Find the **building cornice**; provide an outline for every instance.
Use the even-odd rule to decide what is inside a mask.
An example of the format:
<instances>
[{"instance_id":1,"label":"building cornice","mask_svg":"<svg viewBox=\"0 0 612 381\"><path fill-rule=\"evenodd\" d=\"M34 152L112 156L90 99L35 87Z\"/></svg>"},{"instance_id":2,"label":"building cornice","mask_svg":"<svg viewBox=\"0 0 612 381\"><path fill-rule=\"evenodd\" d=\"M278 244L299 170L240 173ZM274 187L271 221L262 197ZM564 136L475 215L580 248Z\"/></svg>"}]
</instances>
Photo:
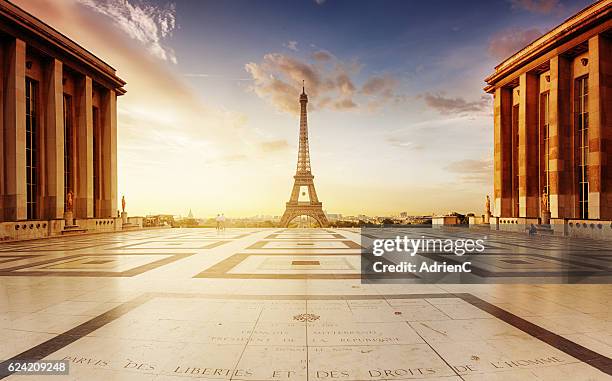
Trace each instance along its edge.
<instances>
[{"instance_id":1,"label":"building cornice","mask_svg":"<svg viewBox=\"0 0 612 381\"><path fill-rule=\"evenodd\" d=\"M6 0L0 0L0 29L8 33L18 31L23 32L28 36L52 48L56 51L67 57L73 62L77 63L73 69L77 70L81 69L99 81L115 90L118 95L122 95L126 92L123 86L127 83L117 76L115 69L87 50L60 32L36 17L10 2Z\"/></svg>"},{"instance_id":2,"label":"building cornice","mask_svg":"<svg viewBox=\"0 0 612 381\"><path fill-rule=\"evenodd\" d=\"M496 86L501 80L518 71L527 64L535 60L568 41L590 29L609 20L612 16L612 0L600 0L577 13L547 33L537 39L505 60L495 67L495 72L486 78L485 82L489 85L485 87L485 91L492 92Z\"/></svg>"}]
</instances>

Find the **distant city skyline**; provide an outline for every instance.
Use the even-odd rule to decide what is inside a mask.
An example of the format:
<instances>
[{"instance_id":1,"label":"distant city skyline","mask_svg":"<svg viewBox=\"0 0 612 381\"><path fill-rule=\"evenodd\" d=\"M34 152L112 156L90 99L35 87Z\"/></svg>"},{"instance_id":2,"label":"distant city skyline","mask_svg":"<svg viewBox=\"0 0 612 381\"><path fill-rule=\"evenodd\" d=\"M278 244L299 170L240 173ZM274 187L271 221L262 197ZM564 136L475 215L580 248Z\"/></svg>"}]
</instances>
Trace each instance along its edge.
<instances>
[{"instance_id":1,"label":"distant city skyline","mask_svg":"<svg viewBox=\"0 0 612 381\"><path fill-rule=\"evenodd\" d=\"M222 212L229 216L281 215L292 184L297 152L299 93L303 79L311 101L309 111L310 145L317 192L327 210L348 215L388 215L402 211L415 215L452 211L481 213L485 195L492 193L492 99L483 92L483 79L506 57L591 2L586 1L528 0L478 1L440 4L435 2L311 0L290 2L210 1L167 1L15 0L16 4L42 19L119 70L117 74L127 81L127 94L118 101L118 151L119 195L125 195L130 215L193 210L195 216L212 216Z\"/></svg>"}]
</instances>

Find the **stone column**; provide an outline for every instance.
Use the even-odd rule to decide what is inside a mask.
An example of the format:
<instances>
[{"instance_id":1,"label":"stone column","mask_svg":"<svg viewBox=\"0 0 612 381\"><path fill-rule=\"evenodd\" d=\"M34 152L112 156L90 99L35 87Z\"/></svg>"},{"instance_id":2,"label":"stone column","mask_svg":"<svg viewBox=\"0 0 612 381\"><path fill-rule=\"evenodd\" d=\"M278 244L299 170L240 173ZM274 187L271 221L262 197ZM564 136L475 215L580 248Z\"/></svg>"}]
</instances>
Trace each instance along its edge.
<instances>
[{"instance_id":1,"label":"stone column","mask_svg":"<svg viewBox=\"0 0 612 381\"><path fill-rule=\"evenodd\" d=\"M4 98L5 86L4 82L5 80L4 75L0 75L0 127L0 150L0 157L6 160L6 157L4 153L4 109ZM3 163L0 167L0 222L4 221L4 201L5 185L4 160ZM6 45L2 42L0 42L0 68L5 71L5 53Z\"/></svg>"},{"instance_id":2,"label":"stone column","mask_svg":"<svg viewBox=\"0 0 612 381\"><path fill-rule=\"evenodd\" d=\"M602 187L600 202L600 219L612 220L612 39L610 36L604 37L600 34L599 39L599 60L600 86L599 90L600 102L600 119L602 135L602 139L601 143L603 148L601 165Z\"/></svg>"},{"instance_id":3,"label":"stone column","mask_svg":"<svg viewBox=\"0 0 612 381\"><path fill-rule=\"evenodd\" d=\"M101 176L101 216L106 218L116 216L117 204L117 125L116 102L116 94L114 90L105 90L102 96L102 101L101 120L102 124L101 129L102 133L101 140L102 145Z\"/></svg>"},{"instance_id":4,"label":"stone column","mask_svg":"<svg viewBox=\"0 0 612 381\"><path fill-rule=\"evenodd\" d=\"M46 68L45 77L44 97L43 95L46 122L45 125L45 134L44 147L46 179L46 188L43 193L44 216L49 219L63 219L64 205L64 131L63 106L63 86L62 82L63 68L62 62L56 59L51 59Z\"/></svg>"},{"instance_id":5,"label":"stone column","mask_svg":"<svg viewBox=\"0 0 612 381\"><path fill-rule=\"evenodd\" d=\"M519 151L518 155L519 163L519 217L528 217L535 218L539 216L539 198L538 181L539 177L538 168L538 93L538 89L539 81L538 76L532 73L524 73L519 78L519 119L518 123L519 135Z\"/></svg>"},{"instance_id":6,"label":"stone column","mask_svg":"<svg viewBox=\"0 0 612 381\"><path fill-rule=\"evenodd\" d=\"M494 203L494 216L499 217L508 217L512 215L512 175L511 171L512 165L512 90L507 88L499 88L495 90L494 101Z\"/></svg>"},{"instance_id":7,"label":"stone column","mask_svg":"<svg viewBox=\"0 0 612 381\"><path fill-rule=\"evenodd\" d=\"M24 41L17 39L7 42L7 48L5 52L5 78L3 96L4 147L3 158L5 168L3 186L4 186L3 199L4 214L3 219L7 221L25 220L27 218L26 201L25 145L25 127L26 123L25 116L25 69L26 45Z\"/></svg>"},{"instance_id":8,"label":"stone column","mask_svg":"<svg viewBox=\"0 0 612 381\"><path fill-rule=\"evenodd\" d=\"M76 160L78 160L77 167L76 181L75 213L75 218L93 218L93 133L92 88L92 78L85 76L78 80L76 88L77 121L76 136L77 155Z\"/></svg>"},{"instance_id":9,"label":"stone column","mask_svg":"<svg viewBox=\"0 0 612 381\"><path fill-rule=\"evenodd\" d=\"M568 218L573 216L573 209L571 197L572 190L571 131L572 120L571 115L571 90L572 82L570 60L561 56L554 56L550 62L550 84L549 101L550 155L549 159L550 197L550 203L549 207L552 218Z\"/></svg>"},{"instance_id":10,"label":"stone column","mask_svg":"<svg viewBox=\"0 0 612 381\"><path fill-rule=\"evenodd\" d=\"M610 205L610 190L605 188L611 184L604 184L609 178L608 158L610 153L605 151L611 142L612 114L610 100L612 93L612 82L609 78L612 74L610 61L612 57L609 40L600 35L589 38L588 47L589 45L588 64L589 69L588 90L589 136L588 178L589 182L589 219L596 219L609 218L612 214L612 205Z\"/></svg>"}]
</instances>

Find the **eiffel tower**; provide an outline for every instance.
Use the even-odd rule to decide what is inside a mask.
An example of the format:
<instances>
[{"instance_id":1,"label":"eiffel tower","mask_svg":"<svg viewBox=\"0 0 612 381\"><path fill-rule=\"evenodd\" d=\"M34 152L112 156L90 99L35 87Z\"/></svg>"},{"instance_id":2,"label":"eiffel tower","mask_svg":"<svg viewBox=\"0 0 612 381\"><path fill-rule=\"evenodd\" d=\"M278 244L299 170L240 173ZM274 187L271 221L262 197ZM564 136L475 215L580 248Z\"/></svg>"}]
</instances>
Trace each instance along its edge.
<instances>
[{"instance_id":1,"label":"eiffel tower","mask_svg":"<svg viewBox=\"0 0 612 381\"><path fill-rule=\"evenodd\" d=\"M281 227L288 227L290 221L299 216L305 215L311 217L319 223L320 227L328 227L329 223L322 209L322 204L318 199L313 181L314 177L311 171L308 137L307 108L308 99L304 87L299 99L301 107L300 118L299 151L296 172L294 179L294 183L290 198L286 205L286 209L281 219L280 223ZM308 193L308 201L300 201L300 196L306 196L306 189ZM301 191L304 187L305 191Z\"/></svg>"}]
</instances>

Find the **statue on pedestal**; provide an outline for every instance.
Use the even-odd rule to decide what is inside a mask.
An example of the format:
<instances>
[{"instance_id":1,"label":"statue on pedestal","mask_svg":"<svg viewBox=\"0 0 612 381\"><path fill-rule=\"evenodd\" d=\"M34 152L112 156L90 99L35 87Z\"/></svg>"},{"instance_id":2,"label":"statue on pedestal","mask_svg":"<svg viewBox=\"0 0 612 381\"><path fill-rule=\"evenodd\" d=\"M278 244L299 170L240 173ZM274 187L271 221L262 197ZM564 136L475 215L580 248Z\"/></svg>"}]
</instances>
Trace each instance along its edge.
<instances>
[{"instance_id":1,"label":"statue on pedestal","mask_svg":"<svg viewBox=\"0 0 612 381\"><path fill-rule=\"evenodd\" d=\"M548 193L544 189L541 199L541 223L545 225L546 225L550 224L550 220L551 214L549 208L549 200Z\"/></svg>"},{"instance_id":2,"label":"statue on pedestal","mask_svg":"<svg viewBox=\"0 0 612 381\"><path fill-rule=\"evenodd\" d=\"M491 206L490 199L489 195L486 195L485 210L484 221L482 221L486 224L488 224L490 222L491 212Z\"/></svg>"},{"instance_id":3,"label":"statue on pedestal","mask_svg":"<svg viewBox=\"0 0 612 381\"><path fill-rule=\"evenodd\" d=\"M69 191L66 196L66 211L68 211L72 212L73 210L73 192L71 191Z\"/></svg>"},{"instance_id":4,"label":"statue on pedestal","mask_svg":"<svg viewBox=\"0 0 612 381\"><path fill-rule=\"evenodd\" d=\"M129 224L128 223L128 216L125 210L126 205L125 196L122 196L121 205L122 205L122 209L121 216L123 225Z\"/></svg>"},{"instance_id":5,"label":"statue on pedestal","mask_svg":"<svg viewBox=\"0 0 612 381\"><path fill-rule=\"evenodd\" d=\"M66 227L67 226L73 226L74 224L73 209L74 198L73 193L74 192L70 191L66 194L66 209L64 213L64 218Z\"/></svg>"}]
</instances>

